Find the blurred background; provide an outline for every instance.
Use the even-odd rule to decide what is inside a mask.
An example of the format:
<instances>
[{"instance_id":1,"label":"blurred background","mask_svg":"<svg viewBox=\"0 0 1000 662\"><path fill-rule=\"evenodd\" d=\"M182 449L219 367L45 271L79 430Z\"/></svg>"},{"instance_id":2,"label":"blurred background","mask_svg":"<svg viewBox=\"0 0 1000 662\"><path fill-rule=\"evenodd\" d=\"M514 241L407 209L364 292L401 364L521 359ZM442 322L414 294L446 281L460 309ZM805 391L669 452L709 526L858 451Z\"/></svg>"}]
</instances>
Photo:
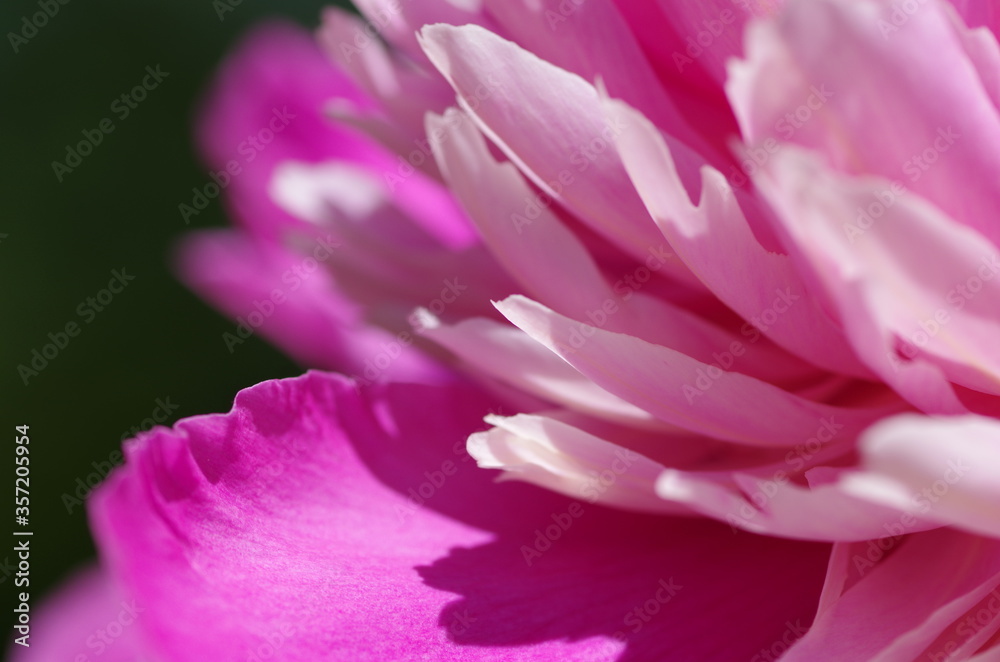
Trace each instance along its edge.
<instances>
[{"instance_id":1,"label":"blurred background","mask_svg":"<svg viewBox=\"0 0 1000 662\"><path fill-rule=\"evenodd\" d=\"M0 280L3 284L2 383L5 481L3 511L11 518L4 539L13 540L15 425L30 425L32 565L31 582L33 608L60 579L95 557L81 499L119 458L120 441L159 417L168 424L182 417L228 410L237 391L262 380L298 374L301 369L255 336L230 353L221 336L235 327L183 288L170 271L169 256L173 243L188 230L228 223L218 198L185 226L177 207L208 181L191 139L196 105L220 60L251 25L278 16L314 28L324 1L304 0L145 0L139 3L116 0L40 0L56 13L34 29L24 23L42 10L38 1L8 0L0 10L4 104L2 177L4 208L0 223ZM53 161L67 162L66 147L94 134L103 118L110 118L115 128L69 172L54 173ZM132 109L115 102L158 66L167 76ZM8 604L13 600L16 557L10 542L0 550L0 582ZM118 270L134 278L110 301L97 299ZM64 343L54 358L36 358L53 339ZM71 321L79 325L76 337L61 337Z\"/></svg>"}]
</instances>

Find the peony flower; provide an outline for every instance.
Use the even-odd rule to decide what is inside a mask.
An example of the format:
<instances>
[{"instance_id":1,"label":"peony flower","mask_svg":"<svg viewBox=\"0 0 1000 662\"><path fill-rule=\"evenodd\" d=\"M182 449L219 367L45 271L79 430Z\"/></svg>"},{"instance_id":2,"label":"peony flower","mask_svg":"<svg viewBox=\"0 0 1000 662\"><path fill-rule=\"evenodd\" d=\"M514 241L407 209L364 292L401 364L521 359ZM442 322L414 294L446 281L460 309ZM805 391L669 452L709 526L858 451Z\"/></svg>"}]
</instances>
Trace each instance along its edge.
<instances>
[{"instance_id":1,"label":"peony flower","mask_svg":"<svg viewBox=\"0 0 1000 662\"><path fill-rule=\"evenodd\" d=\"M316 371L243 390L229 414L195 417L128 442L127 461L89 503L103 568L80 576L37 617L34 644L17 658L155 660L991 660L1000 659L999 355L996 350L1000 226L990 213L1000 202L1000 54L997 13L985 5L939 0L717 0L682 6L588 0L479 2L362 0L363 19L331 8L313 42L291 27L271 26L253 34L226 64L206 107L200 135L208 166L225 192L238 228L193 235L179 248L179 270L190 285L237 322L221 341L232 352L257 331Z\"/></svg>"}]
</instances>

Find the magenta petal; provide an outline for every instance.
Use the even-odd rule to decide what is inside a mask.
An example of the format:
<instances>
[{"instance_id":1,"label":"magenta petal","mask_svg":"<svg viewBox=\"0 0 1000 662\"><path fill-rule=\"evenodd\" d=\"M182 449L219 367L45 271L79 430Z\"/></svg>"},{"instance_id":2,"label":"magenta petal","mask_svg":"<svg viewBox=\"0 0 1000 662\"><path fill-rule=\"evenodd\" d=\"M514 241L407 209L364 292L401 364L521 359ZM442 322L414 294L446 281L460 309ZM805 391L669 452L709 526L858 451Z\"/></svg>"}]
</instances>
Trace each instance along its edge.
<instances>
[{"instance_id":1,"label":"magenta petal","mask_svg":"<svg viewBox=\"0 0 1000 662\"><path fill-rule=\"evenodd\" d=\"M38 609L32 604L29 647L13 644L8 660L12 662L121 662L135 662L139 660L154 660L141 642L139 621L145 618L145 609L134 600L128 599L116 589L104 570L94 567L80 571L44 601Z\"/></svg>"},{"instance_id":2,"label":"magenta petal","mask_svg":"<svg viewBox=\"0 0 1000 662\"><path fill-rule=\"evenodd\" d=\"M126 465L101 489L92 505L92 519L106 558L146 611L142 629L159 654L174 661L241 661L260 650L291 660L605 660L625 649L625 659L729 660L748 657L806 629L817 601L829 547L733 534L715 523L619 513L569 500L526 485L497 485L464 454L464 438L492 406L473 390L401 385L361 390L342 378L314 373L296 379L263 383L241 393L231 414L186 419L173 430L159 429L130 444ZM726 638L717 636L717 622L728 622Z\"/></svg>"},{"instance_id":3,"label":"magenta petal","mask_svg":"<svg viewBox=\"0 0 1000 662\"><path fill-rule=\"evenodd\" d=\"M984 27L994 35L1000 34L1000 8L992 3L981 2L980 0L950 0L966 24L972 27Z\"/></svg>"}]
</instances>

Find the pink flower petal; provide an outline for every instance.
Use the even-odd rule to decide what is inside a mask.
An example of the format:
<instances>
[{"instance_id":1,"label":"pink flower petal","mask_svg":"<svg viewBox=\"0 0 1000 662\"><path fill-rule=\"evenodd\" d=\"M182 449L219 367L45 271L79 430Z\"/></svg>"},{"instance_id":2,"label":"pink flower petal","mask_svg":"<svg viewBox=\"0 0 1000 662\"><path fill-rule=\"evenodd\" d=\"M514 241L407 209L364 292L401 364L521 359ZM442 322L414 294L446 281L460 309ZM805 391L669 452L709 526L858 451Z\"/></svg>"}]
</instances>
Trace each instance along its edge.
<instances>
[{"instance_id":1,"label":"pink flower petal","mask_svg":"<svg viewBox=\"0 0 1000 662\"><path fill-rule=\"evenodd\" d=\"M649 659L729 660L748 656L806 627L816 601L828 547L744 535L735 542L726 528L709 523L613 512L516 484L496 485L464 455L464 438L491 404L472 390L393 385L384 390L358 389L343 379L312 373L299 379L263 383L240 394L232 414L183 420L173 431L158 429L129 445L126 464L101 488L92 504L92 517L106 557L146 611L141 627L158 654L172 660L243 660L254 653L287 659L594 660L624 654ZM730 624L727 637L713 636L718 624L701 617L707 611Z\"/></svg>"},{"instance_id":2,"label":"pink flower petal","mask_svg":"<svg viewBox=\"0 0 1000 662\"><path fill-rule=\"evenodd\" d=\"M805 486L791 480L794 463L765 471L756 470L754 474L726 472L703 473L678 470L666 470L658 481L657 490L662 498L685 505L697 512L750 532L796 539L827 541L850 541L867 540L886 535L887 528L905 515L896 505L873 505L872 501L848 491L828 478L826 482ZM936 524L907 517L906 534L934 528ZM844 470L825 467L807 472L805 476L841 474Z\"/></svg>"},{"instance_id":3,"label":"pink flower petal","mask_svg":"<svg viewBox=\"0 0 1000 662\"><path fill-rule=\"evenodd\" d=\"M834 419L845 426L841 432L843 441L851 440L862 429L895 408L852 409L816 403L796 396L765 382L703 363L671 348L652 344L628 335L609 332L585 323L573 321L521 296L513 296L495 305L504 315L533 338L545 345L606 390L668 422L709 437L764 447L794 446L812 436L823 419Z\"/></svg>"},{"instance_id":4,"label":"pink flower petal","mask_svg":"<svg viewBox=\"0 0 1000 662\"><path fill-rule=\"evenodd\" d=\"M1000 536L1000 514L996 507L1000 492L996 477L1000 471L1000 424L994 419L975 416L949 417L927 417L910 414L898 416L879 423L864 433L860 441L864 470L845 479L845 488L860 498L902 509L909 513L990 536Z\"/></svg>"},{"instance_id":5,"label":"pink flower petal","mask_svg":"<svg viewBox=\"0 0 1000 662\"><path fill-rule=\"evenodd\" d=\"M723 104L699 117L683 113L680 107L689 101L677 90L663 87L632 34L620 8L611 2L566 2L562 0L485 0L484 4L501 28L495 32L545 61L590 83L600 80L610 93L640 109L666 130L702 152L725 158L722 150L715 153L710 146L722 132L695 132L692 127L715 115L727 115Z\"/></svg>"},{"instance_id":6,"label":"pink flower petal","mask_svg":"<svg viewBox=\"0 0 1000 662\"><path fill-rule=\"evenodd\" d=\"M759 178L759 184L776 210L804 271L812 271L833 302L850 340L867 364L902 395L931 413L961 413L963 409L946 380L991 394L1000 393L1000 362L995 355L995 340L1000 329L1000 316L992 302L1000 295L1000 250L975 231L952 220L912 194L902 194L878 208L877 219L859 219L856 212L892 188L886 180L850 177L831 172L806 153L789 146L768 164L768 176Z\"/></svg>"},{"instance_id":7,"label":"pink flower petal","mask_svg":"<svg viewBox=\"0 0 1000 662\"><path fill-rule=\"evenodd\" d=\"M818 0L814 2L792 2L774 20L752 24L747 35L747 60L733 63L727 89L742 130L757 163L768 162L783 141L823 152L836 170L854 174L864 173L895 181L923 197L957 221L981 232L995 242L1000 240L1000 226L993 221L993 211L1000 206L1000 191L992 174L1000 170L1000 115L955 31L947 6L939 2L919 3L919 10L907 13L891 0Z\"/></svg>"},{"instance_id":8,"label":"pink flower petal","mask_svg":"<svg viewBox=\"0 0 1000 662\"><path fill-rule=\"evenodd\" d=\"M802 281L788 257L768 251L756 239L731 186L719 172L706 165L702 171L701 197L697 206L693 205L678 175L672 152L686 149L675 141L671 149L656 128L634 110L620 102L605 100L605 109L609 116L629 127L616 140L627 170L654 219L670 243L693 272L721 299L749 322L742 327L745 335L758 336L762 333L795 354L827 369L859 376L872 375L860 363L841 332L829 319ZM734 277L736 268L752 277Z\"/></svg>"},{"instance_id":9,"label":"pink flower petal","mask_svg":"<svg viewBox=\"0 0 1000 662\"><path fill-rule=\"evenodd\" d=\"M465 365L531 394L580 412L627 426L653 430L674 431L680 429L656 418L648 412L604 390L543 345L515 327L488 319L476 318L464 320L455 325L445 325L433 318L423 315L422 334L449 350L462 360Z\"/></svg>"},{"instance_id":10,"label":"pink flower petal","mask_svg":"<svg viewBox=\"0 0 1000 662\"><path fill-rule=\"evenodd\" d=\"M739 335L717 327L681 307L642 291L624 290L605 276L585 247L553 212L541 205L532 221L514 222L517 213L533 193L513 164L496 162L479 131L464 113L456 111L428 122L441 169L495 256L529 293L538 296L544 304L571 318L586 319L610 331L626 332L650 342L664 344L706 362L712 362L722 349L738 343L746 347L737 370L771 382L794 386L814 380L818 373L813 367L798 360L766 341L760 344L746 329ZM665 241L657 247L650 247L643 267L647 278L674 257Z\"/></svg>"},{"instance_id":11,"label":"pink flower petal","mask_svg":"<svg viewBox=\"0 0 1000 662\"><path fill-rule=\"evenodd\" d=\"M480 129L549 197L578 215L582 221L639 260L645 260L651 247L659 246L663 240L635 192L610 141L620 127L606 127L596 91L587 81L552 65L489 32L474 26L455 27L435 24L422 30L422 43L432 61L457 91L460 106L473 117ZM676 261L667 263L669 275L700 287L688 270ZM573 118L565 122L552 122L550 118Z\"/></svg>"},{"instance_id":12,"label":"pink flower petal","mask_svg":"<svg viewBox=\"0 0 1000 662\"><path fill-rule=\"evenodd\" d=\"M473 434L468 440L468 450L482 468L504 470L503 479L526 481L571 497L633 511L661 514L689 513L688 508L659 499L654 489L657 478L664 468L661 464L639 454L554 419L543 416L521 414L513 417L488 416L486 421L494 426L490 430ZM602 471L607 475L602 482Z\"/></svg>"},{"instance_id":13,"label":"pink flower petal","mask_svg":"<svg viewBox=\"0 0 1000 662\"><path fill-rule=\"evenodd\" d=\"M820 614L812 629L782 658L783 662L803 662L817 660L932 660L965 659L985 643L1000 625L997 596L1000 583L1000 542L946 529L901 538L887 537L878 541L870 541L862 550L855 544L852 573L862 577L825 611ZM977 612L992 602L995 609L985 625L977 624Z\"/></svg>"},{"instance_id":14,"label":"pink flower petal","mask_svg":"<svg viewBox=\"0 0 1000 662\"><path fill-rule=\"evenodd\" d=\"M483 0L422 0L418 2L403 2L396 0L358 0L355 4L362 13L370 26L369 31L374 30L380 38L385 39L394 48L403 52L415 62L427 64L426 56L419 44L417 34L423 25L438 23L457 25L475 24L496 32L497 27L488 14L483 11Z\"/></svg>"},{"instance_id":15,"label":"pink flower petal","mask_svg":"<svg viewBox=\"0 0 1000 662\"><path fill-rule=\"evenodd\" d=\"M395 136L387 145L407 159L411 165L431 174L435 174L434 163L425 153L422 157L410 158L412 154L420 154L420 147L424 143L423 119L426 112L442 112L454 99L453 91L441 77L427 75L415 67L409 59L392 50L385 44L367 35L365 29L369 27L356 16L336 7L330 7L323 12L322 25L317 34L318 41L332 61L351 77L371 98L378 101L380 110Z\"/></svg>"}]
</instances>

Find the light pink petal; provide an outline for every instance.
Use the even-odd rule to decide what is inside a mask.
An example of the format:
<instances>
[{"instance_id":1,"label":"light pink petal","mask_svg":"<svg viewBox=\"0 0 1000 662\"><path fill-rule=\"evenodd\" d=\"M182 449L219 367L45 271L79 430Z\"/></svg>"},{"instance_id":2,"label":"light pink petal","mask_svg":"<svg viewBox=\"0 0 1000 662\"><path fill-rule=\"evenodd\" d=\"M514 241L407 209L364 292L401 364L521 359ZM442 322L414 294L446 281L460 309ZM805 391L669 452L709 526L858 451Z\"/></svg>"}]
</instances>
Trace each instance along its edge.
<instances>
[{"instance_id":1,"label":"light pink petal","mask_svg":"<svg viewBox=\"0 0 1000 662\"><path fill-rule=\"evenodd\" d=\"M471 220L476 226L484 243L521 286L553 307L575 315L615 295L605 278L583 244L549 207L537 204L538 212L526 217L525 203L536 195L512 163L498 160L490 154L488 145L468 114L451 108L444 116L428 115L427 132L441 171ZM524 217L524 222L518 222L517 215Z\"/></svg>"},{"instance_id":2,"label":"light pink petal","mask_svg":"<svg viewBox=\"0 0 1000 662\"><path fill-rule=\"evenodd\" d=\"M524 484L497 485L464 454L464 438L492 405L470 389L392 386L384 390L360 389L340 378L314 373L300 379L263 383L240 394L232 414L188 419L171 431L162 428L131 443L126 463L97 494L91 513L105 556L147 610L141 626L162 657L173 660L236 662L262 650L282 660L594 660L611 658L729 660L746 657L808 623L816 601L828 547L747 536L734 541L725 527L705 522L617 512L565 499ZM715 636L718 621L729 623L726 637Z\"/></svg>"},{"instance_id":3,"label":"light pink petal","mask_svg":"<svg viewBox=\"0 0 1000 662\"><path fill-rule=\"evenodd\" d=\"M976 229L995 242L1000 238L1000 226L992 221L994 210L1000 207L1000 191L992 174L1000 170L1000 115L953 27L949 7L940 2L920 3L918 11L907 13L891 0L810 0L792 2L772 20L752 24L747 36L747 60L732 64L728 93L755 163L770 162L778 143L787 141L823 152L836 170L856 174L867 173L898 182L936 205L953 219Z\"/></svg>"},{"instance_id":4,"label":"light pink petal","mask_svg":"<svg viewBox=\"0 0 1000 662\"><path fill-rule=\"evenodd\" d=\"M777 212L804 271L812 271L835 306L849 339L865 362L898 392L929 412L957 413L963 411L946 380L991 394L1000 393L1000 361L996 357L995 340L1000 329L1000 315L992 303L1000 293L1000 251L973 229L962 226L912 194L901 194L888 204L873 208L878 218L858 219L858 211L892 186L885 180L844 176L826 169L812 156L790 146L771 160L767 176L757 180Z\"/></svg>"},{"instance_id":5,"label":"light pink petal","mask_svg":"<svg viewBox=\"0 0 1000 662\"><path fill-rule=\"evenodd\" d=\"M415 62L427 65L427 58L419 44L417 34L424 25L437 23L460 25L473 24L482 26L495 32L498 28L487 13L483 12L483 2L479 0L421 0L417 2L390 0L358 0L355 4L367 20L368 31L387 41L395 49L402 51Z\"/></svg>"},{"instance_id":6,"label":"light pink petal","mask_svg":"<svg viewBox=\"0 0 1000 662\"><path fill-rule=\"evenodd\" d=\"M819 615L812 629L781 660L791 662L811 662L815 660L876 660L883 662L902 660L965 660L993 635L1000 623L997 598L1000 594L1000 542L947 529L934 531L870 542L862 550L860 544L854 545L851 573L862 576L842 596ZM991 604L995 608L983 624L978 624L979 612Z\"/></svg>"},{"instance_id":7,"label":"light pink petal","mask_svg":"<svg viewBox=\"0 0 1000 662\"><path fill-rule=\"evenodd\" d=\"M844 426L843 439L850 440L862 429L892 409L854 409L821 404L798 397L768 383L702 363L671 348L651 344L631 336L606 331L585 323L573 321L521 296L513 296L495 305L505 316L535 339L556 353L604 389L668 422L705 436L757 446L772 447L792 446L810 437L824 418L833 418Z\"/></svg>"},{"instance_id":8,"label":"light pink petal","mask_svg":"<svg viewBox=\"0 0 1000 662\"><path fill-rule=\"evenodd\" d=\"M879 535L877 540L870 540L863 542L838 542L833 545L827 569L827 573L817 612L817 618L827 611L849 590L864 578L866 572L885 557L886 550L879 546L880 544L891 551L900 541L895 537L901 534L895 529ZM870 559L865 559L866 555L872 553L873 548L879 554ZM864 559L864 563L859 563L857 559Z\"/></svg>"},{"instance_id":9,"label":"light pink petal","mask_svg":"<svg viewBox=\"0 0 1000 662\"><path fill-rule=\"evenodd\" d=\"M995 635L988 644L989 648L970 658L970 662L997 662L1000 658L1000 645L996 644L998 643ZM988 605L993 607L995 603Z\"/></svg>"},{"instance_id":10,"label":"light pink petal","mask_svg":"<svg viewBox=\"0 0 1000 662\"><path fill-rule=\"evenodd\" d=\"M659 499L655 491L656 479L663 470L662 465L633 451L606 441L579 429L545 416L521 414L511 417L489 416L485 420L494 426L490 430L473 434L468 440L468 450L482 469L503 469L502 479L528 482L574 498L633 511L662 514L689 513L688 508Z\"/></svg>"},{"instance_id":11,"label":"light pink petal","mask_svg":"<svg viewBox=\"0 0 1000 662\"><path fill-rule=\"evenodd\" d=\"M662 498L685 505L701 514L727 523L736 529L786 538L826 541L850 541L867 540L887 535L887 528L904 516L904 512L892 505L875 505L869 500L853 494L833 481L844 470L825 467L806 472L806 477L821 476L823 480L807 486L793 481L795 463L787 463L766 471L756 470L754 474L733 472L702 473L672 469L663 472L657 484L657 491ZM933 528L937 525L907 517L906 534Z\"/></svg>"},{"instance_id":12,"label":"light pink petal","mask_svg":"<svg viewBox=\"0 0 1000 662\"><path fill-rule=\"evenodd\" d=\"M627 170L654 219L674 249L691 269L722 301L748 321L742 332L749 337L757 337L762 333L793 353L829 370L867 377L871 372L862 366L841 332L820 307L815 297L810 294L788 257L766 250L755 237L732 188L719 172L706 165L702 169L701 196L697 205L693 205L678 175L672 153L686 148L673 141L670 148L656 128L636 111L621 102L605 100L605 110L610 117L630 128L615 139Z\"/></svg>"},{"instance_id":13,"label":"light pink petal","mask_svg":"<svg viewBox=\"0 0 1000 662\"><path fill-rule=\"evenodd\" d=\"M679 429L656 418L648 412L604 390L557 355L516 327L484 318L465 319L454 325L446 325L431 316L421 314L421 333L451 351L468 367L539 397L583 413L631 427L654 430L675 430Z\"/></svg>"},{"instance_id":14,"label":"light pink petal","mask_svg":"<svg viewBox=\"0 0 1000 662\"><path fill-rule=\"evenodd\" d=\"M501 28L496 32L542 60L592 83L599 80L614 97L622 98L641 110L666 131L712 158L724 160L724 149L712 149L723 144L720 138L731 131L724 102L708 108L699 105L700 116L682 110L690 101L680 89L662 85L632 33L619 7L610 2L567 2L559 0L485 0L484 4ZM703 129L699 134L692 127ZM720 132L720 124L726 128Z\"/></svg>"},{"instance_id":15,"label":"light pink petal","mask_svg":"<svg viewBox=\"0 0 1000 662\"><path fill-rule=\"evenodd\" d=\"M721 329L680 307L642 291L621 290L604 275L585 247L552 211L542 206L532 220L521 223L515 220L525 201L534 196L530 186L510 162L498 162L489 152L487 144L468 116L460 111L450 111L445 117L429 119L428 127L442 171L493 253L529 294L560 313L578 319L587 319L608 331L626 332L653 343L665 344L710 364L735 343L746 347L735 370L769 381L796 386L815 379L817 371L768 342L758 343L762 336L745 331L740 335ZM665 260L676 259L663 241L646 252L645 277L662 268Z\"/></svg>"},{"instance_id":16,"label":"light pink petal","mask_svg":"<svg viewBox=\"0 0 1000 662\"><path fill-rule=\"evenodd\" d=\"M972 64L975 66L983 86L995 106L1000 107L1000 44L998 44L995 27L1000 25L1000 12L997 7L984 3L968 3L960 1L955 6L964 6L963 10L950 12L954 30Z\"/></svg>"},{"instance_id":17,"label":"light pink petal","mask_svg":"<svg viewBox=\"0 0 1000 662\"><path fill-rule=\"evenodd\" d=\"M895 507L929 519L991 536L1000 536L1000 513L996 506L1000 497L1000 483L996 480L1000 467L1000 424L995 419L976 416L948 417L928 417L909 414L892 418L873 426L859 440L864 470L846 478L845 487L860 498Z\"/></svg>"},{"instance_id":18,"label":"light pink petal","mask_svg":"<svg viewBox=\"0 0 1000 662\"><path fill-rule=\"evenodd\" d=\"M381 112L399 135L398 144L390 144L411 166L434 173L433 160L419 149L424 145L423 117L426 112L442 112L454 99L452 89L439 77L417 69L410 60L364 32L366 25L361 19L339 8L333 7L324 10L317 38L327 55L379 104Z\"/></svg>"},{"instance_id":19,"label":"light pink petal","mask_svg":"<svg viewBox=\"0 0 1000 662\"><path fill-rule=\"evenodd\" d=\"M538 409L537 415L554 420L612 444L638 453L663 466L695 471L737 471L753 469L775 462L784 454L781 450L757 448L731 443L696 435L681 429L662 430L631 428L567 409Z\"/></svg>"},{"instance_id":20,"label":"light pink petal","mask_svg":"<svg viewBox=\"0 0 1000 662\"><path fill-rule=\"evenodd\" d=\"M549 198L565 206L587 224L639 260L646 260L649 248L662 244L662 237L640 201L611 143L612 136L624 127L606 127L597 93L591 83L548 63L512 43L478 27L437 25L422 30L422 44L433 62L458 93L459 105L474 118L479 127ZM697 281L678 260L669 260L664 267L670 275L696 285ZM527 206L519 215L528 214Z\"/></svg>"},{"instance_id":21,"label":"light pink petal","mask_svg":"<svg viewBox=\"0 0 1000 662\"><path fill-rule=\"evenodd\" d=\"M8 659L12 662L89 662L94 659L103 662L134 662L145 659L152 660L141 639L139 622L145 618L146 610L145 606L119 592L104 570L94 567L79 571L39 605L30 604L27 647L12 642ZM12 638L24 636L15 627ZM12 596L17 597L17 592L11 587Z\"/></svg>"}]
</instances>

